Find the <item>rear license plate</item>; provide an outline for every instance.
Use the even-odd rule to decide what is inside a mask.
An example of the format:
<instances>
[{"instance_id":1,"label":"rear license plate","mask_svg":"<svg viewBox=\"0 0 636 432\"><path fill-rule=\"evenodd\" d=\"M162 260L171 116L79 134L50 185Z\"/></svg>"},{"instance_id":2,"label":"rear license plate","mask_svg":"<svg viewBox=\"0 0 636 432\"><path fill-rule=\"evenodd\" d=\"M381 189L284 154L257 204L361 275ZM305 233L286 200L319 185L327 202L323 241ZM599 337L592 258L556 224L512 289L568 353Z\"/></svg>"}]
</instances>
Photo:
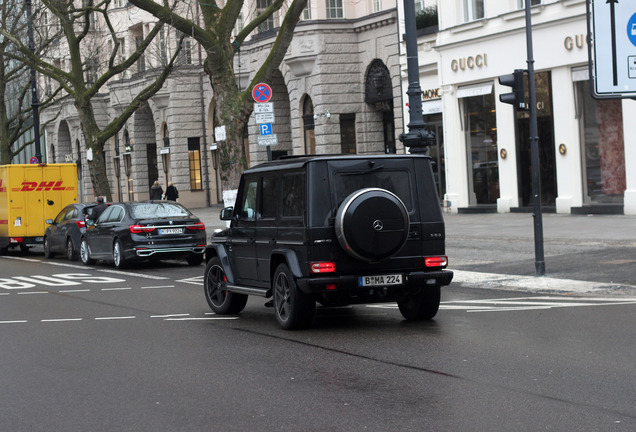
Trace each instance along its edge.
<instances>
[{"instance_id":1,"label":"rear license plate","mask_svg":"<svg viewBox=\"0 0 636 432\"><path fill-rule=\"evenodd\" d=\"M359 286L377 286L398 285L402 284L403 276L402 274L391 274L387 275L359 276Z\"/></svg>"},{"instance_id":2,"label":"rear license plate","mask_svg":"<svg viewBox=\"0 0 636 432\"><path fill-rule=\"evenodd\" d=\"M35 242L39 242L37 243L43 242L43 237L35 237Z\"/></svg>"},{"instance_id":3,"label":"rear license plate","mask_svg":"<svg viewBox=\"0 0 636 432\"><path fill-rule=\"evenodd\" d=\"M159 229L159 233L160 235L173 234L182 234L183 232L183 228L166 228L162 229Z\"/></svg>"}]
</instances>

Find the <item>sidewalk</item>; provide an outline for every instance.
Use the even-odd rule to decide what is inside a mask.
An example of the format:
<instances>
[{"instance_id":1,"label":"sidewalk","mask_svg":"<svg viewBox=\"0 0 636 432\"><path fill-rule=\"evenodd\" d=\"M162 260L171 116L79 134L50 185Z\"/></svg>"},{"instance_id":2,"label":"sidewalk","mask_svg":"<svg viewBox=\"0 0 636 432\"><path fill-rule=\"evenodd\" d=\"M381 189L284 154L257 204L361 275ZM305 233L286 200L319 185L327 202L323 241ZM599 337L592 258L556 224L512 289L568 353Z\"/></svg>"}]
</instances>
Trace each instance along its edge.
<instances>
[{"instance_id":1,"label":"sidewalk","mask_svg":"<svg viewBox=\"0 0 636 432\"><path fill-rule=\"evenodd\" d=\"M534 221L531 213L482 214L457 214L445 213L446 233L446 252L449 257L449 268L455 272L453 283L472 287L505 289L549 293L567 293L607 295L636 295L636 216L608 215L583 216L579 215L543 214L543 242L545 269L545 277L536 277ZM205 224L209 235L216 229L225 229L225 222L218 219L222 204L192 210Z\"/></svg>"}]
</instances>

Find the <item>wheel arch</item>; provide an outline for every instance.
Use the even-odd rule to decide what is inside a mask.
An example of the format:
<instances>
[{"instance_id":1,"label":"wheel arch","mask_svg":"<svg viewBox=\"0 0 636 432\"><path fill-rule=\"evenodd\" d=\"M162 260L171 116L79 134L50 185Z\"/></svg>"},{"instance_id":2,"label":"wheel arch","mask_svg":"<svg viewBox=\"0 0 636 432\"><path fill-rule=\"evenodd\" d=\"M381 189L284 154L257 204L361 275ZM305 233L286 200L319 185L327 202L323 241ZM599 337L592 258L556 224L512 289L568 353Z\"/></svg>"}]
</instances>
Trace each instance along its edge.
<instances>
[{"instance_id":1,"label":"wheel arch","mask_svg":"<svg viewBox=\"0 0 636 432\"><path fill-rule=\"evenodd\" d=\"M232 284L236 281L231 267L230 262L227 251L224 245L216 244L218 245L207 245L205 253L205 260L207 264L212 258L217 257L219 258L223 267L228 283Z\"/></svg>"}]
</instances>

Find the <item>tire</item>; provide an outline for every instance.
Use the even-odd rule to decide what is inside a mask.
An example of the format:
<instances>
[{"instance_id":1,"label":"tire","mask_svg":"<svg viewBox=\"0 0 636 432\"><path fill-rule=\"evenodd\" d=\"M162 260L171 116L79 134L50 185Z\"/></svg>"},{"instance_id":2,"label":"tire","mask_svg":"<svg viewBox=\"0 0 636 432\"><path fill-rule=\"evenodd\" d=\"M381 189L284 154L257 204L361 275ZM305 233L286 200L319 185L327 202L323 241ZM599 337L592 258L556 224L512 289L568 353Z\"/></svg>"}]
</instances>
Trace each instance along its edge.
<instances>
[{"instance_id":1,"label":"tire","mask_svg":"<svg viewBox=\"0 0 636 432\"><path fill-rule=\"evenodd\" d=\"M71 261L75 261L78 259L78 255L74 248L73 242L71 238L69 237L66 242L66 255L68 260Z\"/></svg>"},{"instance_id":2,"label":"tire","mask_svg":"<svg viewBox=\"0 0 636 432\"><path fill-rule=\"evenodd\" d=\"M220 259L218 257L214 257L207 263L204 275L204 291L206 300L211 310L217 314L222 315L231 315L240 313L245 307L248 299L247 295L229 292L224 289L227 281Z\"/></svg>"},{"instance_id":3,"label":"tire","mask_svg":"<svg viewBox=\"0 0 636 432\"><path fill-rule=\"evenodd\" d=\"M80 250L80 258L83 264L88 265L94 264L95 260L91 258L90 257L90 249L85 239L81 239Z\"/></svg>"},{"instance_id":4,"label":"tire","mask_svg":"<svg viewBox=\"0 0 636 432\"><path fill-rule=\"evenodd\" d=\"M116 268L120 269L125 268L127 264L123 254L123 249L120 241L119 240L115 240L113 244L113 261Z\"/></svg>"},{"instance_id":5,"label":"tire","mask_svg":"<svg viewBox=\"0 0 636 432\"><path fill-rule=\"evenodd\" d=\"M45 236L43 242L44 254L45 258L49 259L54 257L55 254L51 251L49 242L48 237Z\"/></svg>"},{"instance_id":6,"label":"tire","mask_svg":"<svg viewBox=\"0 0 636 432\"><path fill-rule=\"evenodd\" d=\"M406 243L409 234L410 222L407 208L399 197L385 189L377 188L367 188L356 191L343 200L336 214L335 223L336 236L342 248L350 255L359 260L370 262L380 261L397 253Z\"/></svg>"},{"instance_id":7,"label":"tire","mask_svg":"<svg viewBox=\"0 0 636 432\"><path fill-rule=\"evenodd\" d=\"M411 294L402 299L398 300L398 306L401 313L406 320L413 321L419 321L432 319L437 313L440 303L440 286L433 286L422 289L419 293Z\"/></svg>"},{"instance_id":8,"label":"tire","mask_svg":"<svg viewBox=\"0 0 636 432\"><path fill-rule=\"evenodd\" d=\"M288 330L300 329L309 327L312 323L316 307L315 301L301 292L296 285L295 280L287 264L284 263L279 265L275 272L273 286L273 302L276 319L281 328Z\"/></svg>"},{"instance_id":9,"label":"tire","mask_svg":"<svg viewBox=\"0 0 636 432\"><path fill-rule=\"evenodd\" d=\"M196 266L200 265L203 261L203 254L192 254L186 259L188 264L191 266Z\"/></svg>"}]
</instances>

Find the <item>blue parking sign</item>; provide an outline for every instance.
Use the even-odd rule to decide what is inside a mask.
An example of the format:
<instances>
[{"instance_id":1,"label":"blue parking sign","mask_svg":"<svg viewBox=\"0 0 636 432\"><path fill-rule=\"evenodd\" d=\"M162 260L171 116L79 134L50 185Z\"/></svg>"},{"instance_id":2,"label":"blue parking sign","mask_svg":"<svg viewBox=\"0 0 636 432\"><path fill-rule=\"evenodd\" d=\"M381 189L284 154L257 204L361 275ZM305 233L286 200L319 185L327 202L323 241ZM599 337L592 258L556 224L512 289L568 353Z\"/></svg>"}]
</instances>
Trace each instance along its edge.
<instances>
[{"instance_id":1,"label":"blue parking sign","mask_svg":"<svg viewBox=\"0 0 636 432\"><path fill-rule=\"evenodd\" d=\"M265 124L260 124L259 126L261 135L270 135L273 133L272 129L272 125L271 123L267 123Z\"/></svg>"}]
</instances>

